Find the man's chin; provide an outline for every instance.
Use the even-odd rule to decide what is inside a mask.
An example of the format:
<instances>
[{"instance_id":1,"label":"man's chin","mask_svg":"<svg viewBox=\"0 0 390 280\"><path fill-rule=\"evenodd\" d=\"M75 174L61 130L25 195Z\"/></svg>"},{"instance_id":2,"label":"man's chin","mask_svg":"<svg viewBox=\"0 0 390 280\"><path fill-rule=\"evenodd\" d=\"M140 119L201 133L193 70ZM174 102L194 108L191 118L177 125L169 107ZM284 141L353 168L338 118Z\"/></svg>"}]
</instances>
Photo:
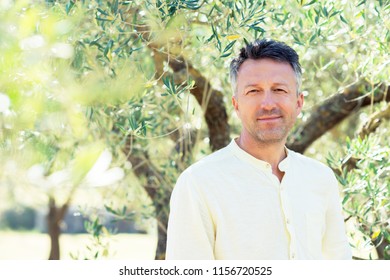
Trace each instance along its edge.
<instances>
[{"instance_id":1,"label":"man's chin","mask_svg":"<svg viewBox=\"0 0 390 280\"><path fill-rule=\"evenodd\" d=\"M258 133L256 136L256 138L257 142L265 144L271 144L282 143L284 144L286 140L287 136L285 133L284 133L278 132L280 133L268 133L266 134L262 133Z\"/></svg>"}]
</instances>

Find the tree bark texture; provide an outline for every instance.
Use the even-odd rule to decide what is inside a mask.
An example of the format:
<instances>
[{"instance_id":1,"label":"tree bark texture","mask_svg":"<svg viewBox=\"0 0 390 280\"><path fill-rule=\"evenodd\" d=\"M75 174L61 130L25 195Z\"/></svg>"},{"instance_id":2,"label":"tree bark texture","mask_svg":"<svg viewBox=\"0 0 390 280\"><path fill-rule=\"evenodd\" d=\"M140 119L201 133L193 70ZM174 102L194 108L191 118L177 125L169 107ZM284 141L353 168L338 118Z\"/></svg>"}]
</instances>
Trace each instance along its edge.
<instances>
[{"instance_id":1,"label":"tree bark texture","mask_svg":"<svg viewBox=\"0 0 390 280\"><path fill-rule=\"evenodd\" d=\"M61 208L57 208L54 198L49 198L49 211L47 216L48 232L50 237L51 245L49 257L49 260L60 260L60 247L59 238L61 233L61 229L60 225L68 209L68 204L64 204Z\"/></svg>"}]
</instances>

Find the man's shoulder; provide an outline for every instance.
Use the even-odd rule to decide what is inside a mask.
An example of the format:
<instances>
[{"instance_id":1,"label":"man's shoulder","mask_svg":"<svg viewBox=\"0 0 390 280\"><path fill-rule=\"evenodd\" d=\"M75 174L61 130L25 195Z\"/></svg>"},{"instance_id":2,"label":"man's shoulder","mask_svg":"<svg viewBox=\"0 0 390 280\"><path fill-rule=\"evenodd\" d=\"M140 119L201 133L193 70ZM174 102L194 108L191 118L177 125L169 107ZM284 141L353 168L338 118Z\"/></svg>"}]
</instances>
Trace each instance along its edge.
<instances>
[{"instance_id":1,"label":"man's shoulder","mask_svg":"<svg viewBox=\"0 0 390 280\"><path fill-rule=\"evenodd\" d=\"M182 191L187 192L196 192L204 194L210 190L210 187L220 187L224 185L220 182L226 178L225 174L230 172L234 165L233 156L228 147L225 147L202 158L185 169L179 176L175 185L174 192L178 192Z\"/></svg>"},{"instance_id":2,"label":"man's shoulder","mask_svg":"<svg viewBox=\"0 0 390 280\"><path fill-rule=\"evenodd\" d=\"M301 166L299 167L304 167L304 170L309 171L307 170L311 170L314 172L324 172L327 174L333 174L333 172L331 168L322 162L316 159L309 157L297 152L290 150L289 151L293 157L294 164L297 164Z\"/></svg>"}]
</instances>

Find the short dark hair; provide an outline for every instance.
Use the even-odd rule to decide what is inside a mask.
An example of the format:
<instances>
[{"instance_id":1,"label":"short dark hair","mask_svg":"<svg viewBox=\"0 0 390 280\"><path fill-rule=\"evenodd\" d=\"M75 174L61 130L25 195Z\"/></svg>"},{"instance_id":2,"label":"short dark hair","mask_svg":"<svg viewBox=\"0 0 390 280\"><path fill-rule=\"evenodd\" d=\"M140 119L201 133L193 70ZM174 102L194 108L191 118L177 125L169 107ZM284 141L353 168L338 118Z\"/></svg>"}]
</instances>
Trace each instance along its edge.
<instances>
[{"instance_id":1,"label":"short dark hair","mask_svg":"<svg viewBox=\"0 0 390 280\"><path fill-rule=\"evenodd\" d=\"M240 50L239 56L235 58L231 61L230 68L230 79L234 94L236 91L237 81L237 77L239 69L245 60L250 59L262 59L266 58L275 60L281 62L285 62L290 64L295 74L297 82L297 93L299 93L300 85L301 87L302 73L301 66L299 62L299 57L295 50L289 46L282 42L277 41L268 39L261 39L248 44Z\"/></svg>"}]
</instances>

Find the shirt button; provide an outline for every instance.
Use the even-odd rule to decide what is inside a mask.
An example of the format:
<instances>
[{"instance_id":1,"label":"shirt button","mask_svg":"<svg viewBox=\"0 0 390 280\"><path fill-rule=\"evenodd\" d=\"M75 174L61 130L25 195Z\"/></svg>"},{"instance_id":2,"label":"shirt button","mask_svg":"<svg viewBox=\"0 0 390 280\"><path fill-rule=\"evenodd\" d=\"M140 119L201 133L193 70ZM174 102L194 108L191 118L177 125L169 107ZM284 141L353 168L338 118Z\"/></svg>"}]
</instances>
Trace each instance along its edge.
<instances>
[{"instance_id":1,"label":"shirt button","mask_svg":"<svg viewBox=\"0 0 390 280\"><path fill-rule=\"evenodd\" d=\"M295 259L295 254L293 252L291 255L291 259Z\"/></svg>"},{"instance_id":2,"label":"shirt button","mask_svg":"<svg viewBox=\"0 0 390 280\"><path fill-rule=\"evenodd\" d=\"M290 220L288 219L286 219L286 223L289 224L290 224Z\"/></svg>"}]
</instances>

